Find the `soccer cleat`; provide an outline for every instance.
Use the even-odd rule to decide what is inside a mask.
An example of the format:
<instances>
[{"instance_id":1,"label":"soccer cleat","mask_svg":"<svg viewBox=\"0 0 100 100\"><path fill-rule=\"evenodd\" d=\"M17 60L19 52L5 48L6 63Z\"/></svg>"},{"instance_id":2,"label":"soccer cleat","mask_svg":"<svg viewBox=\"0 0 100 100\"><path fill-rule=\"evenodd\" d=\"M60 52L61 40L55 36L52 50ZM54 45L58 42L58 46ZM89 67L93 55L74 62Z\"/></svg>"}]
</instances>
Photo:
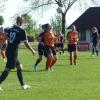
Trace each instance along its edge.
<instances>
[{"instance_id":1,"label":"soccer cleat","mask_svg":"<svg viewBox=\"0 0 100 100\"><path fill-rule=\"evenodd\" d=\"M77 65L77 63L78 62L74 61L74 65Z\"/></svg>"},{"instance_id":2,"label":"soccer cleat","mask_svg":"<svg viewBox=\"0 0 100 100\"><path fill-rule=\"evenodd\" d=\"M72 62L70 62L70 65L72 65Z\"/></svg>"},{"instance_id":3,"label":"soccer cleat","mask_svg":"<svg viewBox=\"0 0 100 100\"><path fill-rule=\"evenodd\" d=\"M30 86L26 84L20 87L23 87L21 88L25 90L26 89L30 88Z\"/></svg>"},{"instance_id":4,"label":"soccer cleat","mask_svg":"<svg viewBox=\"0 0 100 100\"><path fill-rule=\"evenodd\" d=\"M53 68L50 68L50 71L54 71Z\"/></svg>"},{"instance_id":5,"label":"soccer cleat","mask_svg":"<svg viewBox=\"0 0 100 100\"><path fill-rule=\"evenodd\" d=\"M4 91L3 90L0 86L0 91Z\"/></svg>"},{"instance_id":6,"label":"soccer cleat","mask_svg":"<svg viewBox=\"0 0 100 100\"><path fill-rule=\"evenodd\" d=\"M94 57L94 54L91 56Z\"/></svg>"},{"instance_id":7,"label":"soccer cleat","mask_svg":"<svg viewBox=\"0 0 100 100\"><path fill-rule=\"evenodd\" d=\"M37 66L35 64L34 66L34 70L36 73L37 69Z\"/></svg>"}]
</instances>

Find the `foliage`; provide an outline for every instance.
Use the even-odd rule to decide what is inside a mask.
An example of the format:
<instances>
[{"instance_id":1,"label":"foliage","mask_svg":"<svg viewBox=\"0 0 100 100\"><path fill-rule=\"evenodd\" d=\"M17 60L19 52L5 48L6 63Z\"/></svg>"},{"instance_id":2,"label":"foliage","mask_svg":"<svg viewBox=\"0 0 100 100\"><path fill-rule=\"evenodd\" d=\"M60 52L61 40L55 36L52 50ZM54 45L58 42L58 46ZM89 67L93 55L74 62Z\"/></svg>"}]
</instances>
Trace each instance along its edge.
<instances>
[{"instance_id":1,"label":"foliage","mask_svg":"<svg viewBox=\"0 0 100 100\"><path fill-rule=\"evenodd\" d=\"M53 26L53 30L57 33L60 33L61 31L61 23L62 25L61 20L62 20L60 15L55 15L55 17L53 19L52 17L51 24Z\"/></svg>"},{"instance_id":2,"label":"foliage","mask_svg":"<svg viewBox=\"0 0 100 100\"><path fill-rule=\"evenodd\" d=\"M3 25L4 21L4 20L3 16L0 16L0 25Z\"/></svg>"},{"instance_id":3,"label":"foliage","mask_svg":"<svg viewBox=\"0 0 100 100\"><path fill-rule=\"evenodd\" d=\"M25 0L29 2L30 2L29 8L25 9L25 12L28 13L32 11L40 10L44 11L49 9L52 8L52 4L54 8L55 7L56 8L57 7L61 8L60 14L62 15L62 32L65 36L65 31L66 19L66 15L69 10L70 10L74 5L76 9L78 6L78 9L82 9L80 10L86 9L90 6L92 5L92 7L95 3L96 5L96 1L99 5L98 1L100 0Z\"/></svg>"},{"instance_id":4,"label":"foliage","mask_svg":"<svg viewBox=\"0 0 100 100\"><path fill-rule=\"evenodd\" d=\"M27 14L24 15L22 15L24 19L24 28L28 34L29 35L34 32L35 29L36 31L36 26L37 24L35 20L31 18L33 17Z\"/></svg>"},{"instance_id":5,"label":"foliage","mask_svg":"<svg viewBox=\"0 0 100 100\"><path fill-rule=\"evenodd\" d=\"M0 0L0 13L2 13L4 11L5 7L5 5L6 1L9 1L7 0Z\"/></svg>"}]
</instances>

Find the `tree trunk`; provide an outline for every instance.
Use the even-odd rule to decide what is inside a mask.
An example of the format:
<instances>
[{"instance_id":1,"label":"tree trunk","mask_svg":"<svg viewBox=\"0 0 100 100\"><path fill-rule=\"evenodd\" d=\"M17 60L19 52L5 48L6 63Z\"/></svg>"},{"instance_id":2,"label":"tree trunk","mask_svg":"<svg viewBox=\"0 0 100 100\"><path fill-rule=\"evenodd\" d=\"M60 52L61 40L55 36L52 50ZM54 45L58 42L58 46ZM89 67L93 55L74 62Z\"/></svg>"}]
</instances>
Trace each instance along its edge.
<instances>
[{"instance_id":1,"label":"tree trunk","mask_svg":"<svg viewBox=\"0 0 100 100\"><path fill-rule=\"evenodd\" d=\"M66 19L65 18L66 14L64 13L62 13L62 35L63 33L65 38L65 29Z\"/></svg>"}]
</instances>

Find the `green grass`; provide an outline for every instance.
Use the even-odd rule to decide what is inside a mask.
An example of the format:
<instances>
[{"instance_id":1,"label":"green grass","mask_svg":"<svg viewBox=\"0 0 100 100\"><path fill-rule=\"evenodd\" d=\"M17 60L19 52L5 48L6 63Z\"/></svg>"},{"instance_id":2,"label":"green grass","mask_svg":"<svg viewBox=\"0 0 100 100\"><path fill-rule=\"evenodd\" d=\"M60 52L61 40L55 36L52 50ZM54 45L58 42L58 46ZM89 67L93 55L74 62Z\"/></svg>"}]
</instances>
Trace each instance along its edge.
<instances>
[{"instance_id":1,"label":"green grass","mask_svg":"<svg viewBox=\"0 0 100 100\"><path fill-rule=\"evenodd\" d=\"M68 55L69 56L67 52L63 55L58 55L58 60L55 66L52 67L54 67L54 71L52 72L48 72L44 71L45 67L45 63L46 59L44 57L43 60L38 66L38 72L33 72L33 68L32 67L36 60L37 56L37 54L34 56L32 56L31 52L30 52L26 49L21 49L19 52L19 57L23 65L23 70L24 78L25 82L29 84L31 87L30 89L26 90L21 90L17 77L16 72L15 70L12 71L2 85L1 85L4 90L5 91L0 91L0 100L100 100L100 56L98 57L91 57L91 53L89 52L78 52L78 64L77 66L71 65L73 66L69 65ZM0 73L4 68L4 64L0 57Z\"/></svg>"}]
</instances>

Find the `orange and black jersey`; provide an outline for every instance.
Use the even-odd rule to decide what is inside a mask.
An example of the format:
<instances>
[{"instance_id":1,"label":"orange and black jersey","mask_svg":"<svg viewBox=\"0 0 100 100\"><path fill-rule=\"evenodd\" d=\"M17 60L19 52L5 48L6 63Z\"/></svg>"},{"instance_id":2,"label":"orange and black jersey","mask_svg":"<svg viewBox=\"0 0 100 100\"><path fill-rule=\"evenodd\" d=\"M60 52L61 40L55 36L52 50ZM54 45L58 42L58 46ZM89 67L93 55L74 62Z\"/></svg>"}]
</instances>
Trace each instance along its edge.
<instances>
[{"instance_id":1,"label":"orange and black jersey","mask_svg":"<svg viewBox=\"0 0 100 100\"><path fill-rule=\"evenodd\" d=\"M54 34L53 32L45 32L44 36L43 37L45 41L45 44L49 46L54 46L54 45L57 41L57 39Z\"/></svg>"},{"instance_id":2,"label":"orange and black jersey","mask_svg":"<svg viewBox=\"0 0 100 100\"><path fill-rule=\"evenodd\" d=\"M78 32L76 31L71 31L69 32L68 32L67 36L68 44L77 44L79 36L78 37Z\"/></svg>"}]
</instances>

